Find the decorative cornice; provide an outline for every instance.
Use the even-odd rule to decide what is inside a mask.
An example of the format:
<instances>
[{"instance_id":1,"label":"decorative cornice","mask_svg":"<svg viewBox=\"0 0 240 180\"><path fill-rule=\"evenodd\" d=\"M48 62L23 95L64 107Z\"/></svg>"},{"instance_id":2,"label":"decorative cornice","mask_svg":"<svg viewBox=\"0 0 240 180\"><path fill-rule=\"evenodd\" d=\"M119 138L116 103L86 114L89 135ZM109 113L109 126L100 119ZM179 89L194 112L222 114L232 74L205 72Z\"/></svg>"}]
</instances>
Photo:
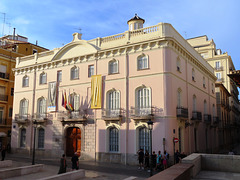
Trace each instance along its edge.
<instances>
[{"instance_id":1,"label":"decorative cornice","mask_svg":"<svg viewBox=\"0 0 240 180\"><path fill-rule=\"evenodd\" d=\"M139 43L133 43L122 46L106 49L102 50L98 50L97 53L80 56L72 57L72 58L50 61L42 63L33 64L29 66L21 67L13 69L13 71L17 74L15 75L26 73L31 73L34 69L37 71L42 71L48 69L53 69L58 67L71 65L72 66L74 64L78 64L90 61L99 60L107 58L113 58L119 56L121 56L126 54L139 53L137 52L142 53L145 51L153 50L161 48L165 48L169 47L175 50L179 54L187 60L191 62L200 69L207 74L213 79L217 79L216 78L212 72L211 72L202 64L194 57L182 46L173 38L158 38L150 40L147 41L143 41ZM52 52L51 53L49 51L49 56ZM45 52L45 54L48 54L48 53ZM31 57L32 59L35 57ZM43 55L38 56L39 57Z\"/></svg>"}]
</instances>

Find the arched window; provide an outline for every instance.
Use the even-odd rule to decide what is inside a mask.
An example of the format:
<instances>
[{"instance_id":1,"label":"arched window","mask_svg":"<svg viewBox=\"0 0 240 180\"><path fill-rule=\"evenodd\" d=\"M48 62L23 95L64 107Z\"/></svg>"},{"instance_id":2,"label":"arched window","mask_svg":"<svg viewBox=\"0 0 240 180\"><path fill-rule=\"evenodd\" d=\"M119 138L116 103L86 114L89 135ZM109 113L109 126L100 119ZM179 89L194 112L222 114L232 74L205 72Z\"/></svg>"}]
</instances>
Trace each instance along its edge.
<instances>
[{"instance_id":1,"label":"arched window","mask_svg":"<svg viewBox=\"0 0 240 180\"><path fill-rule=\"evenodd\" d=\"M38 99L37 104L37 114L41 117L45 116L46 114L46 107L47 109L46 104L46 99L42 97Z\"/></svg>"},{"instance_id":2,"label":"arched window","mask_svg":"<svg viewBox=\"0 0 240 180\"><path fill-rule=\"evenodd\" d=\"M39 128L38 131L38 148L44 148L44 142L45 130L43 128Z\"/></svg>"},{"instance_id":3,"label":"arched window","mask_svg":"<svg viewBox=\"0 0 240 180\"><path fill-rule=\"evenodd\" d=\"M181 107L182 103L181 102L181 98L182 90L179 88L177 92L177 107Z\"/></svg>"},{"instance_id":4,"label":"arched window","mask_svg":"<svg viewBox=\"0 0 240 180\"><path fill-rule=\"evenodd\" d=\"M78 79L79 77L79 68L75 66L71 68L71 80Z\"/></svg>"},{"instance_id":5,"label":"arched window","mask_svg":"<svg viewBox=\"0 0 240 180\"><path fill-rule=\"evenodd\" d=\"M144 55L138 56L137 60L137 64L138 70L146 69L149 68L148 56L147 56L143 54Z\"/></svg>"},{"instance_id":6,"label":"arched window","mask_svg":"<svg viewBox=\"0 0 240 180\"><path fill-rule=\"evenodd\" d=\"M195 81L195 71L193 67L192 70L192 81Z\"/></svg>"},{"instance_id":7,"label":"arched window","mask_svg":"<svg viewBox=\"0 0 240 180\"><path fill-rule=\"evenodd\" d=\"M136 93L136 95L137 99L136 97L137 102L136 103L137 109L136 113L138 113L138 115L144 115L151 114L151 92L150 88L144 87L140 87L142 88L137 88Z\"/></svg>"},{"instance_id":8,"label":"arched window","mask_svg":"<svg viewBox=\"0 0 240 180\"><path fill-rule=\"evenodd\" d=\"M74 111L79 111L80 105L80 98L78 94L74 93L72 93L71 95L70 93L69 100L69 101L72 106Z\"/></svg>"},{"instance_id":9,"label":"arched window","mask_svg":"<svg viewBox=\"0 0 240 180\"><path fill-rule=\"evenodd\" d=\"M139 142L139 145L138 149L143 149L144 151L148 150L149 152L149 132L148 128L144 127L140 127L138 131L139 135L138 133L139 140L138 138Z\"/></svg>"},{"instance_id":10,"label":"arched window","mask_svg":"<svg viewBox=\"0 0 240 180\"><path fill-rule=\"evenodd\" d=\"M24 128L20 129L20 146L21 148L25 148L26 146L26 130L27 129Z\"/></svg>"},{"instance_id":11,"label":"arched window","mask_svg":"<svg viewBox=\"0 0 240 180\"><path fill-rule=\"evenodd\" d=\"M28 110L28 100L24 99L23 98L20 102L20 108L19 112L21 120L23 118L27 118Z\"/></svg>"},{"instance_id":12,"label":"arched window","mask_svg":"<svg viewBox=\"0 0 240 180\"><path fill-rule=\"evenodd\" d=\"M22 87L28 87L29 85L29 77L28 76L24 76L22 80Z\"/></svg>"},{"instance_id":13,"label":"arched window","mask_svg":"<svg viewBox=\"0 0 240 180\"><path fill-rule=\"evenodd\" d=\"M43 73L40 74L40 82L38 83L42 84L46 84L47 82L47 74L43 72Z\"/></svg>"},{"instance_id":14,"label":"arched window","mask_svg":"<svg viewBox=\"0 0 240 180\"><path fill-rule=\"evenodd\" d=\"M111 90L107 92L107 115L111 117L114 117L120 115L120 92L116 90Z\"/></svg>"},{"instance_id":15,"label":"arched window","mask_svg":"<svg viewBox=\"0 0 240 180\"><path fill-rule=\"evenodd\" d=\"M109 152L118 152L119 150L119 130L115 127L110 127L109 130Z\"/></svg>"},{"instance_id":16,"label":"arched window","mask_svg":"<svg viewBox=\"0 0 240 180\"><path fill-rule=\"evenodd\" d=\"M118 73L118 61L114 59L110 61L109 62L109 66L108 64L109 68L109 74L113 74Z\"/></svg>"}]
</instances>

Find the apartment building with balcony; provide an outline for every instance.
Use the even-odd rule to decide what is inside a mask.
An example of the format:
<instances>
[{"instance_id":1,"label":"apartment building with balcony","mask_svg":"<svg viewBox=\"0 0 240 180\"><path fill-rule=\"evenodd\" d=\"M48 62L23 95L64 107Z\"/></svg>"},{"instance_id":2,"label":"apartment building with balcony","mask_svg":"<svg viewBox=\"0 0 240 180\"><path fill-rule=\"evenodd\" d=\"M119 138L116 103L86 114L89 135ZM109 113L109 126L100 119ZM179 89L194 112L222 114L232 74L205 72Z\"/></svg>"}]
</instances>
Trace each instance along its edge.
<instances>
[{"instance_id":1,"label":"apartment building with balcony","mask_svg":"<svg viewBox=\"0 0 240 180\"><path fill-rule=\"evenodd\" d=\"M3 144L6 148L11 141L11 133L12 119L13 107L14 85L14 74L12 71L13 67L15 69L16 57L20 57L34 53L31 50L31 52L27 50L30 46L32 47L39 52L41 52L48 49L37 46L27 42L27 38L17 35L15 40L12 39L12 35L8 35L0 38L0 150Z\"/></svg>"},{"instance_id":2,"label":"apartment building with balcony","mask_svg":"<svg viewBox=\"0 0 240 180\"><path fill-rule=\"evenodd\" d=\"M239 136L238 133L238 126L234 126L240 122L239 114L240 115L239 105L239 101L238 96L239 94L236 83L228 76L231 72L235 70L235 67L232 60L230 55L226 52L222 53L221 49L216 49L216 45L212 39L208 41L208 37L206 35L198 37L192 38L187 40L202 57L214 68L214 72L217 78L216 83L216 90L221 94L217 96L217 103L222 106L227 107L227 112L222 114L221 108L217 108L220 120L221 128L228 127L227 133L223 132L218 139L222 139L223 136L227 136L226 138L225 145L229 145L232 143L234 143ZM223 90L223 86L229 92L227 93ZM228 93L231 95L229 97Z\"/></svg>"},{"instance_id":3,"label":"apartment building with balcony","mask_svg":"<svg viewBox=\"0 0 240 180\"><path fill-rule=\"evenodd\" d=\"M18 58L14 71L16 80L13 113L15 118L12 127L12 148L15 153L19 152L28 154L32 151L34 142L34 125L37 125L36 142L36 155L48 157L58 157L63 153L71 157L75 151L81 154L81 158L130 164L137 164L137 151L141 148L149 151L149 132L147 122L153 120L153 148L154 152L167 150L173 159L174 150L173 145L173 138L179 138L179 142L175 148L182 152L189 154L196 151L204 152L208 149L215 149L219 146L214 138L218 133L213 126L216 109L215 80L214 70L174 28L169 23L160 23L151 27L142 28L145 20L136 15L128 21L129 30L119 34L101 38L100 37L87 41L82 39L80 33L73 33L73 41L62 47L45 52ZM205 123L205 116L209 117Z\"/></svg>"}]
</instances>

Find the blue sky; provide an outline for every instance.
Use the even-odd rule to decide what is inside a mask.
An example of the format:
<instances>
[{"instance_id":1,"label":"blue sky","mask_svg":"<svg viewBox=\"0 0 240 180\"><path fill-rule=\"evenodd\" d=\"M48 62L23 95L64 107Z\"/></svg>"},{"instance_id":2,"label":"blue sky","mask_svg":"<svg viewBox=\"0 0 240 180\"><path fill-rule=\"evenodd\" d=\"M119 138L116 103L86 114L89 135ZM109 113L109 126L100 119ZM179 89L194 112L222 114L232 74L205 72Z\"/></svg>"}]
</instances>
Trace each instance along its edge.
<instances>
[{"instance_id":1,"label":"blue sky","mask_svg":"<svg viewBox=\"0 0 240 180\"><path fill-rule=\"evenodd\" d=\"M124 32L128 29L127 21L133 17L136 12L140 17L145 19L144 27L155 25L160 22L171 23L176 30L185 38L190 38L198 36L207 35L209 39L213 39L216 44L217 48L221 48L223 52L228 52L232 57L236 69L240 69L240 55L239 51L240 29L240 0L146 0L41 0L0 0L0 34L12 34L14 26L16 29L16 33L25 36L29 38L29 42L34 43L38 40L38 45L51 49L59 47L72 41L72 34L80 28L83 35L82 39L88 40L98 37L103 37ZM1 13L5 13L5 18L4 32L3 29L4 15Z\"/></svg>"}]
</instances>

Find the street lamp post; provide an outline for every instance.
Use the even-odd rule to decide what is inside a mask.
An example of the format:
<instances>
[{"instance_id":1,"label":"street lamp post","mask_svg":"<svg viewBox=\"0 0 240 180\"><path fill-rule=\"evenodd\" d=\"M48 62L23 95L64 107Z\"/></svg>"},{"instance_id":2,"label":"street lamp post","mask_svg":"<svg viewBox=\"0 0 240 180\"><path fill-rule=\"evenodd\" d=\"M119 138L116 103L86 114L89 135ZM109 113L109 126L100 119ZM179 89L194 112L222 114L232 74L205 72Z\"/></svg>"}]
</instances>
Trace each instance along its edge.
<instances>
[{"instance_id":1,"label":"street lamp post","mask_svg":"<svg viewBox=\"0 0 240 180\"><path fill-rule=\"evenodd\" d=\"M150 176L154 175L153 174L153 167L151 166L153 166L152 162L153 164L153 160L152 157L153 159L152 154L152 136L153 124L152 120L150 120L147 122L150 135L150 138L149 136L150 142L149 144L150 148L149 146L150 154Z\"/></svg>"},{"instance_id":2,"label":"street lamp post","mask_svg":"<svg viewBox=\"0 0 240 180\"><path fill-rule=\"evenodd\" d=\"M35 163L35 143L36 139L35 141L36 137L36 131L37 121L35 120L33 121L34 131L34 137L33 148L32 161L32 165L36 164Z\"/></svg>"}]
</instances>

